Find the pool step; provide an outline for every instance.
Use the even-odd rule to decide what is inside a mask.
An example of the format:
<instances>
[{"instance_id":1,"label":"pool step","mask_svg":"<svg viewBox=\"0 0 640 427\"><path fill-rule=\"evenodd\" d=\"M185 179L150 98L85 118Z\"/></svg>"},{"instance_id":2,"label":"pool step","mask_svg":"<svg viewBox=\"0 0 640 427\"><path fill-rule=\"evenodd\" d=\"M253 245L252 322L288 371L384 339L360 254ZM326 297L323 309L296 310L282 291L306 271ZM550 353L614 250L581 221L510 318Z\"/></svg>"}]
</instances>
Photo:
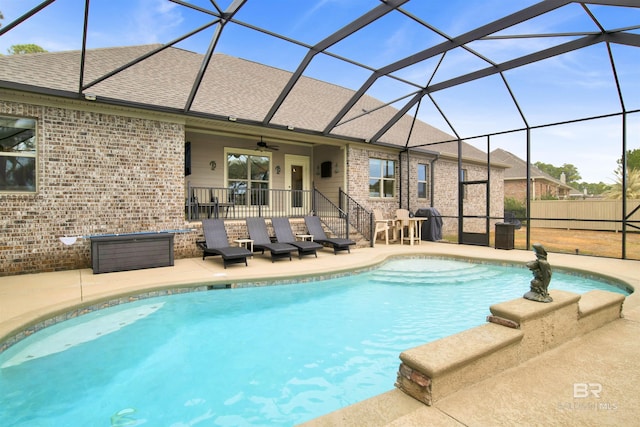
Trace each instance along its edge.
<instances>
[{"instance_id":1,"label":"pool step","mask_svg":"<svg viewBox=\"0 0 640 427\"><path fill-rule=\"evenodd\" d=\"M467 266L458 266L458 268L444 268L435 270L426 268L422 269L418 267L400 271L396 270L387 270L383 268L371 272L371 280L380 283L422 284L428 284L463 283L467 281L471 278L476 279L490 279L499 275L499 271L489 269L481 265L476 265L470 264Z\"/></svg>"}]
</instances>

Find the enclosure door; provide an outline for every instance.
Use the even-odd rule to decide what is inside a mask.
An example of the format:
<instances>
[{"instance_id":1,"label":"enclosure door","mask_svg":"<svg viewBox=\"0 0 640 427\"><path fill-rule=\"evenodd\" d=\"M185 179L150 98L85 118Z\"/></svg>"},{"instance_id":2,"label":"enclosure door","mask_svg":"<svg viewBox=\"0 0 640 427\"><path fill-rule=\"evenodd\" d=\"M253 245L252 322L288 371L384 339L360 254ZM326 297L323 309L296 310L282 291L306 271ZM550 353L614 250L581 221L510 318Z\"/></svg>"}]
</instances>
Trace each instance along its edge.
<instances>
[{"instance_id":1,"label":"enclosure door","mask_svg":"<svg viewBox=\"0 0 640 427\"><path fill-rule=\"evenodd\" d=\"M460 198L461 214L459 226L459 242L462 244L489 246L489 236L490 230L488 181L469 181L460 183Z\"/></svg>"},{"instance_id":2,"label":"enclosure door","mask_svg":"<svg viewBox=\"0 0 640 427\"><path fill-rule=\"evenodd\" d=\"M286 154L285 157L285 189L290 191L288 193L287 203L289 212L288 216L301 216L305 215L311 210L310 193L310 181L309 168L310 162L309 157L305 156L291 155Z\"/></svg>"}]
</instances>

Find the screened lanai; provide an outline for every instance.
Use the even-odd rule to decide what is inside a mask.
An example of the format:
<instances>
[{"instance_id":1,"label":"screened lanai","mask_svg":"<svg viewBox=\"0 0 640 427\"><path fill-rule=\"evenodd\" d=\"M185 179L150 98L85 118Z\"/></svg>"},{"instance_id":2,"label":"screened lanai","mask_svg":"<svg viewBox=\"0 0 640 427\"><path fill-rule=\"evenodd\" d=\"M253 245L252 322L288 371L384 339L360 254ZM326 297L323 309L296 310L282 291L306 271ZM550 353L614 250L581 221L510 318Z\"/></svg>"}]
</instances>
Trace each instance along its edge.
<instances>
[{"instance_id":1,"label":"screened lanai","mask_svg":"<svg viewBox=\"0 0 640 427\"><path fill-rule=\"evenodd\" d=\"M67 0L26 0L1 5L0 52L10 55L12 45L37 45L49 52L81 51L79 63L67 70L77 83L73 91L52 82L45 87L29 80L30 70L10 78L0 72L0 87L150 110L239 123L263 129L283 129L303 135L315 135L381 146L400 137L406 150L421 148L437 150L439 144L465 142L487 153L486 176L467 181L460 162L458 174L458 205L459 233L450 239L463 244L464 224L489 219L491 197L486 194L487 208L465 208L465 192L474 187L487 188L492 179L489 164L512 155L524 163L524 169L513 163L505 174L505 210L513 213L523 226L516 235L516 247L525 248L551 234L560 234L560 243L551 250L640 259L640 217L637 163L628 158L640 150L640 3L635 0L568 1L454 0L440 3L411 0L296 1L145 0L121 2L116 10L106 2ZM218 52L289 72L276 91L267 93L270 102L246 108L227 98L205 102L205 76L216 79L211 60ZM180 92L161 93L177 67L167 67L167 73L145 76L158 87L157 96L141 99L113 96L110 85L143 61L152 61L171 47L202 55L197 70ZM302 89L303 76L353 90L353 95L330 108L317 108L309 101L315 120L301 120L290 100ZM95 49L153 44L153 49L112 64L110 73L97 73L87 52ZM611 252L585 250L581 242L561 243L576 232L607 233L602 240L613 242ZM416 118L455 137L448 140L422 140L412 130ZM260 75L236 75L237 87L260 91ZM369 96L398 111L391 118L383 114L381 106L368 105ZM377 117L377 127L363 126L364 120ZM545 165L563 172L555 177ZM557 188L566 190L560 197Z\"/></svg>"}]
</instances>

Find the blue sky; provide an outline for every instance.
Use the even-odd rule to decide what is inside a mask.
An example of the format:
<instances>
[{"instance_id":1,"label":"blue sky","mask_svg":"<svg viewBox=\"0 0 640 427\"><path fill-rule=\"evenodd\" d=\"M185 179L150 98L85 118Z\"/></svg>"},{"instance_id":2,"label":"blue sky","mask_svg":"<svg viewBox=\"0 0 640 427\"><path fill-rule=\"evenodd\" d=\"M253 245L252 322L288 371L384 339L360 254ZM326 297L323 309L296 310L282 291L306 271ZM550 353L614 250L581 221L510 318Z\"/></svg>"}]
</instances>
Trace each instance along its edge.
<instances>
[{"instance_id":1,"label":"blue sky","mask_svg":"<svg viewBox=\"0 0 640 427\"><path fill-rule=\"evenodd\" d=\"M506 72L505 77L530 126L619 112L621 108L606 45L596 45ZM88 46L92 48L169 42L213 19L210 15L192 10L166 0L93 0L91 4ZM616 159L620 157L621 117L615 117L585 123L534 129L532 133L532 160L559 165L573 163L587 182L613 182ZM313 45L379 4L379 0L249 0L235 18L244 22ZM472 136L525 127L524 123L502 79L496 75L434 93L433 97L460 136L482 149L486 149L486 139L476 140ZM443 37L394 11L331 49L333 53L376 69L444 41ZM50 51L80 49L84 1L77 0L57 0L36 16L0 37L0 53L15 43L35 43ZM455 36L536 3L531 0L461 0L435 1L411 0L402 7L448 36ZM293 71L306 53L306 48L235 25L225 26L217 51ZM451 77L487 67L488 63L461 48L447 54L434 75L440 56L397 72L396 77L424 85L433 75L433 82L445 81ZM542 18L530 20L499 34L545 34L598 30L581 5L571 4ZM371 75L370 71L326 55L317 55L304 74L356 90ZM611 45L627 110L640 109L640 48ZM573 37L485 40L472 43L469 47L495 62L509 60ZM590 4L589 9L608 29L640 26L640 8L616 8ZM368 94L387 102L403 97L416 90L412 85L381 77ZM503 148L525 159L525 139L522 133L492 137L490 149ZM0 10L4 15L4 26L39 4L41 0L1 1ZM420 107L419 118L449 133L454 132L426 97ZM204 54L214 29L210 28L177 45ZM629 149L640 148L640 113L628 115L627 142ZM191 0L192 4L211 9L211 0ZM215 1L224 10L231 0Z\"/></svg>"}]
</instances>

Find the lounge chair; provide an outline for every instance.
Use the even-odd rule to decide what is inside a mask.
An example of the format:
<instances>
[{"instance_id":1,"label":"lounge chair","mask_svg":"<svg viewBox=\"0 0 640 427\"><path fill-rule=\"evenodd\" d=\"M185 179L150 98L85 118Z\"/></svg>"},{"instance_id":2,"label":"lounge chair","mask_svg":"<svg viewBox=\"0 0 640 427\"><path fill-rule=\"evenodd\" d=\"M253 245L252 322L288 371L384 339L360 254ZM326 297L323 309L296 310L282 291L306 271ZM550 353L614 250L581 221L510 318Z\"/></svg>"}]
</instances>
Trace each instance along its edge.
<instances>
[{"instance_id":1,"label":"lounge chair","mask_svg":"<svg viewBox=\"0 0 640 427\"><path fill-rule=\"evenodd\" d=\"M223 259L223 263L225 270L228 264L239 263L245 263L247 266L247 257L252 256L252 252L243 247L234 247L230 246L223 219L204 219L202 223L203 232L205 240L195 242L203 251L203 260L208 256L220 255Z\"/></svg>"},{"instance_id":2,"label":"lounge chair","mask_svg":"<svg viewBox=\"0 0 640 427\"><path fill-rule=\"evenodd\" d=\"M292 259L291 252L296 251L296 247L286 243L271 242L264 218L260 217L254 218L247 218L246 222L250 237L253 241L254 250L261 250L263 255L265 250L270 251L272 263L277 259L286 258Z\"/></svg>"},{"instance_id":3,"label":"lounge chair","mask_svg":"<svg viewBox=\"0 0 640 427\"><path fill-rule=\"evenodd\" d=\"M281 218L272 218L271 222L275 230L276 238L279 243L286 243L296 247L298 250L298 255L300 259L304 255L314 255L317 259L317 250L323 248L322 244L312 241L298 241L294 235L288 218L285 217Z\"/></svg>"},{"instance_id":4,"label":"lounge chair","mask_svg":"<svg viewBox=\"0 0 640 427\"><path fill-rule=\"evenodd\" d=\"M355 245L355 241L344 238L328 238L324 231L319 217L315 216L306 216L304 219L308 230L314 237L314 241L327 246L332 246L334 250L334 254L337 254L337 252L347 250L350 254L350 246Z\"/></svg>"}]
</instances>

